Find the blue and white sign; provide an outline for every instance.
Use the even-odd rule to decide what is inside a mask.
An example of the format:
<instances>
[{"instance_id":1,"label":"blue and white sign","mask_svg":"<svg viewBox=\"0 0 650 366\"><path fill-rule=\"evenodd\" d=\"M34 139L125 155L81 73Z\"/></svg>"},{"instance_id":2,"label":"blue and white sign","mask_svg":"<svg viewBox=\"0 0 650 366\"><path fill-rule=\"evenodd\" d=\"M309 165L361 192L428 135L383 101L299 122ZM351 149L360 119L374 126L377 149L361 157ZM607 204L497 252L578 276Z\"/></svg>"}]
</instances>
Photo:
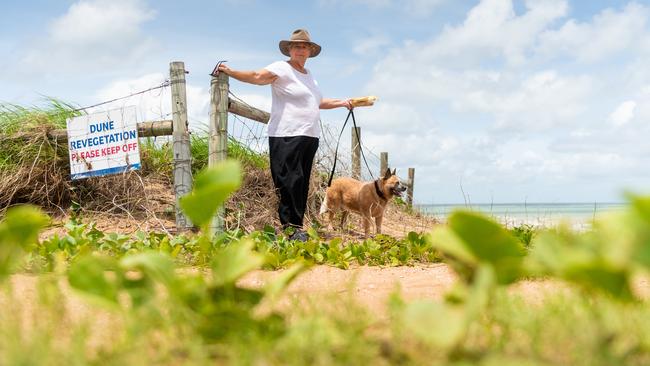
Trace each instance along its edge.
<instances>
[{"instance_id":1,"label":"blue and white sign","mask_svg":"<svg viewBox=\"0 0 650 366\"><path fill-rule=\"evenodd\" d=\"M128 170L140 169L140 159L137 130L136 107L132 106L123 108L71 118L67 120L67 128L71 173L71 179L77 179L121 173Z\"/></svg>"}]
</instances>

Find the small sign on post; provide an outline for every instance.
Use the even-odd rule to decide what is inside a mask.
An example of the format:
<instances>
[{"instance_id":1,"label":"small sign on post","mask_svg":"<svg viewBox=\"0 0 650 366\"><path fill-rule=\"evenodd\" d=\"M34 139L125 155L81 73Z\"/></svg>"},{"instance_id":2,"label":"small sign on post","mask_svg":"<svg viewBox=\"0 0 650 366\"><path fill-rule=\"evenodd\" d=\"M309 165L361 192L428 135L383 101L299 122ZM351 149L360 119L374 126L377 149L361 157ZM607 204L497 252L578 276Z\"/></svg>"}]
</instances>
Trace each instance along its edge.
<instances>
[{"instance_id":1,"label":"small sign on post","mask_svg":"<svg viewBox=\"0 0 650 366\"><path fill-rule=\"evenodd\" d=\"M68 142L71 174L71 179L77 179L121 173L125 171L140 169L140 158L138 142L137 115L136 106L126 107L127 108L118 109L71 118L66 121L67 125Z\"/></svg>"}]
</instances>

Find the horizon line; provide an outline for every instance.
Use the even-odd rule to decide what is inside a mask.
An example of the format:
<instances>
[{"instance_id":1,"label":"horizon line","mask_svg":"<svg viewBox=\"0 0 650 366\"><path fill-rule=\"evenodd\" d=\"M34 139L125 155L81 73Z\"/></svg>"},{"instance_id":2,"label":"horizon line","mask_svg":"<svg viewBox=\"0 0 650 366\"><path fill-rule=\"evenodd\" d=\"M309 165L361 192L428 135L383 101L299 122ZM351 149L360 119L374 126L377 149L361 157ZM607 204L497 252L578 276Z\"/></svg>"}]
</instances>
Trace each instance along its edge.
<instances>
[{"instance_id":1,"label":"horizon line","mask_svg":"<svg viewBox=\"0 0 650 366\"><path fill-rule=\"evenodd\" d=\"M498 202L476 203L468 203L464 202L452 203L413 203L414 206L432 205L437 206L447 205L460 206L485 205L529 205L552 204L563 205L586 204L630 204L626 201L585 201L581 202L577 201L571 202L540 202L542 201L534 202L527 202Z\"/></svg>"}]
</instances>

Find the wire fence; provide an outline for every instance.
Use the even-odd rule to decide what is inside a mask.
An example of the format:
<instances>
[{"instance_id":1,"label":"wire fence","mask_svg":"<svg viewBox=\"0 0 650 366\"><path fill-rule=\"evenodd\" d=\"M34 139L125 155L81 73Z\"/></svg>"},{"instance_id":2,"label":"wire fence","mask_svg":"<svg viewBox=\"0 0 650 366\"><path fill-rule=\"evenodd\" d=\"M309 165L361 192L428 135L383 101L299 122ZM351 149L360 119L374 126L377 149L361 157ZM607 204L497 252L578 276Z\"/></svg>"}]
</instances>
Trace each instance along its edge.
<instances>
[{"instance_id":1,"label":"wire fence","mask_svg":"<svg viewBox=\"0 0 650 366\"><path fill-rule=\"evenodd\" d=\"M123 87L126 96L111 99L85 107L77 108L73 111L84 111L89 114L98 113L106 113L110 110L119 109L123 110L134 105L138 106L137 111L137 121L169 119L172 114L169 103L170 97L170 79L164 79L153 86L144 88L139 91L133 91L134 87L129 88ZM250 150L260 154L268 154L268 142L267 125L229 112L228 131L228 138L236 141ZM335 151L343 120L341 117L341 121L321 121L321 135L319 147L315 160L315 165L318 169L329 173L334 163ZM352 174L351 133L351 127L347 125L346 130L342 133L338 151L335 176L348 176ZM366 160L361 162L361 180L370 180L380 175L380 156L363 142L363 134L360 145ZM209 123L202 118L190 117L189 132L199 138L207 138L209 133ZM166 143L171 139L166 137L153 137L154 142ZM249 106L246 101L229 91L231 97Z\"/></svg>"},{"instance_id":2,"label":"wire fence","mask_svg":"<svg viewBox=\"0 0 650 366\"><path fill-rule=\"evenodd\" d=\"M139 121L154 120L163 120L171 116L171 110L169 101L171 100L170 89L171 84L169 79L158 80L158 85L149 87L143 90L133 92L132 89L140 89L135 86L122 86L117 88L122 89L130 94L120 97L114 98L94 104L89 106L76 108L72 111L84 111L89 114L99 112L103 112L114 109L123 109L130 106L137 106L137 117Z\"/></svg>"},{"instance_id":3,"label":"wire fence","mask_svg":"<svg viewBox=\"0 0 650 366\"><path fill-rule=\"evenodd\" d=\"M99 122L93 122L95 131L83 131L76 127L68 126L68 131L61 131L70 138L68 146L75 155L72 159L81 164L78 171L72 175L79 174L103 164L109 170L116 166L127 167L124 171L140 167L133 154L127 154L119 158L113 153L119 151L127 152L131 143L137 141L134 131L138 131L141 123L147 125L163 121L175 130L183 130L183 124L179 125L179 121L185 120L190 122L184 138L187 142L188 131L195 138L209 139L210 129L209 103L201 104L201 98L189 101L194 113L190 113L185 96L186 91L182 89L182 97L179 97L178 89L181 85L185 86L184 69L181 69L182 78L179 82L172 66L169 79L162 77L141 82L114 86L102 102L83 107L75 108L71 112L83 112L86 116L97 115L103 116ZM341 109L340 120L320 121L321 133L319 145L314 164L317 174L329 174L336 160L335 176L353 176L352 139L352 126L347 125L345 131L341 132L346 111ZM229 139L258 154L267 155L269 150L267 124L232 113L228 113L227 134ZM360 168L360 180L369 181L382 175L380 171L381 159L378 153L372 150L364 141L362 133L360 143L363 153ZM145 136L154 136L151 140L157 147L174 141L174 170L179 160L176 151L177 136L171 137L172 130L168 127L162 135L150 132L148 127L142 130ZM153 196L160 198L160 194L148 192L143 179L146 174L135 173L130 175L140 180L145 201L149 201ZM229 91L229 99L248 105L246 101ZM174 192L178 195L177 187L182 186L183 182L177 182L178 178L174 172ZM129 123L128 131L124 131L127 120L136 122L138 126ZM175 203L169 199L160 205L167 205ZM256 112L249 115L253 118L258 119L255 107ZM183 161L190 161L190 152L187 156ZM184 104L180 113L177 106ZM125 95L115 99L114 95ZM177 226L180 225L177 212ZM190 172L189 181L193 181ZM129 137L124 139L124 133ZM338 144L338 153L335 152Z\"/></svg>"},{"instance_id":4,"label":"wire fence","mask_svg":"<svg viewBox=\"0 0 650 366\"><path fill-rule=\"evenodd\" d=\"M229 112L228 134L230 138L235 140L244 146L257 153L264 154L268 154L268 148L266 126L265 124L245 118Z\"/></svg>"},{"instance_id":5,"label":"wire fence","mask_svg":"<svg viewBox=\"0 0 650 366\"><path fill-rule=\"evenodd\" d=\"M241 144L256 152L264 154L268 153L268 140L267 125L229 112L228 136ZM321 136L317 153L315 159L315 164L318 169L329 173L334 163L335 151L343 120L332 123L321 121ZM335 174L339 176L344 175L349 176L352 172L351 138L352 134L352 128L348 126L341 136L341 140L336 158L337 162ZM380 156L363 143L362 137L361 145L368 165L361 163L361 178L366 181L378 177L380 168ZM249 105L242 99L230 92L231 96L243 103Z\"/></svg>"}]
</instances>

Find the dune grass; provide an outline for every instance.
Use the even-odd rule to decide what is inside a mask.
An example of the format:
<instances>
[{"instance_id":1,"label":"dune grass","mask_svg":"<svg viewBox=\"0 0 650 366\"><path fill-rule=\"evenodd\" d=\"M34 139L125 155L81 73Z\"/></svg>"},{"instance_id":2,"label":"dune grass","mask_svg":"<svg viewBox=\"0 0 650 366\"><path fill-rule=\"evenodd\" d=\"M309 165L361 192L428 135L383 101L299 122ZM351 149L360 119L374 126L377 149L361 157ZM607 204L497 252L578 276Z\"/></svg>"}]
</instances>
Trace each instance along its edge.
<instances>
[{"instance_id":1,"label":"dune grass","mask_svg":"<svg viewBox=\"0 0 650 366\"><path fill-rule=\"evenodd\" d=\"M50 130L64 128L66 127L66 119L82 114L74 110L73 106L50 98L46 107L25 107L13 104L0 104L0 169L9 169L13 170L25 165L34 164L34 162L48 164L54 159L65 155L68 151L58 151L57 146L44 143L45 133Z\"/></svg>"},{"instance_id":2,"label":"dune grass","mask_svg":"<svg viewBox=\"0 0 650 366\"><path fill-rule=\"evenodd\" d=\"M80 116L81 112L75 110L74 105L54 99L47 99L47 104L43 106L26 107L14 104L0 104L0 133L4 135L11 134L21 131L26 131L45 127L49 127L54 129L66 127L66 120L71 117Z\"/></svg>"},{"instance_id":3,"label":"dune grass","mask_svg":"<svg viewBox=\"0 0 650 366\"><path fill-rule=\"evenodd\" d=\"M158 174L167 177L171 179L173 168L173 155L171 142L158 142L153 138L140 138L140 147L144 172ZM228 143L228 156L239 161L243 164L262 169L268 167L268 158L265 154L257 153L234 138L229 138ZM203 169L208 166L209 137L206 135L197 135L193 134L190 139L191 143L190 148L192 159L192 172L194 175Z\"/></svg>"},{"instance_id":4,"label":"dune grass","mask_svg":"<svg viewBox=\"0 0 650 366\"><path fill-rule=\"evenodd\" d=\"M72 202L90 201L93 205L101 204L101 197L106 197L110 203L116 192L111 192L114 177L104 178L102 183L92 179L72 182L70 178L70 168L67 144L54 141L48 137L47 132L57 129L65 129L67 118L83 115L72 104L53 99L47 99L43 106L26 107L13 104L0 104L0 207L5 208L18 203L33 203L47 209L60 210L70 206ZM173 151L170 137L139 139L142 169L135 174L143 177L150 176L164 179L171 182L173 178ZM231 137L228 142L229 148L229 156L237 159L246 165L262 168L268 166L268 158L264 155L256 152ZM208 165L208 136L204 134L192 134L191 138L192 172L196 174ZM124 186L138 185L139 179L134 176L131 183Z\"/></svg>"}]
</instances>

